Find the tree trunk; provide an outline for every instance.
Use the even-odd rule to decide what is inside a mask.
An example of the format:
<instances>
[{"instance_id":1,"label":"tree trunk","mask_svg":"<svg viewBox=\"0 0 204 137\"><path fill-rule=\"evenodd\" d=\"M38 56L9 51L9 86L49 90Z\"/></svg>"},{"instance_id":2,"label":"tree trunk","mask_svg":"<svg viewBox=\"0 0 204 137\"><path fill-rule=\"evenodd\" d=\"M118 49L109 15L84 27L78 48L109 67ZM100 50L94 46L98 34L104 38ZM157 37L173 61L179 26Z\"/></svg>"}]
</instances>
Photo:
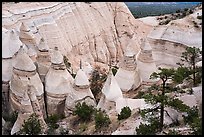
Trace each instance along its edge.
<instances>
[{"instance_id":1,"label":"tree trunk","mask_svg":"<svg viewBox=\"0 0 204 137\"><path fill-rule=\"evenodd\" d=\"M163 81L163 85L162 96L161 105L160 118L160 131L164 130L163 129L164 113L164 100L165 86L165 81Z\"/></svg>"},{"instance_id":2,"label":"tree trunk","mask_svg":"<svg viewBox=\"0 0 204 137\"><path fill-rule=\"evenodd\" d=\"M193 62L193 86L195 87L196 86L196 82L195 73L196 73L195 68L195 62Z\"/></svg>"}]
</instances>

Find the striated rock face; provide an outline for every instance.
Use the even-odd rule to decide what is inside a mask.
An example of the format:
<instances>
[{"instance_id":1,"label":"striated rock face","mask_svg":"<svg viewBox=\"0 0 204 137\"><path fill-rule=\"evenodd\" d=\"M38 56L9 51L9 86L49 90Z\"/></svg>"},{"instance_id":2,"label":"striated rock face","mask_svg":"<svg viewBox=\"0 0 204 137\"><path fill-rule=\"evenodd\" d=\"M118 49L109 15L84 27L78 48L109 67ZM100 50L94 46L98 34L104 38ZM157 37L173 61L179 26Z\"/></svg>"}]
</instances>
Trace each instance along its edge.
<instances>
[{"instance_id":1,"label":"striated rock face","mask_svg":"<svg viewBox=\"0 0 204 137\"><path fill-rule=\"evenodd\" d=\"M18 35L16 30L9 30L2 28L2 52L3 50L2 55L2 81L7 82L5 81L10 81L12 74L12 58L14 58L15 52L16 54L20 47L21 46L23 46L23 43L19 40Z\"/></svg>"},{"instance_id":2,"label":"striated rock face","mask_svg":"<svg viewBox=\"0 0 204 137\"><path fill-rule=\"evenodd\" d=\"M152 54L152 49L147 39L146 39L142 42L141 49L141 50L138 57L138 66L141 78L143 82L154 82L155 80L150 79L150 76L152 73L157 71L157 68L154 60Z\"/></svg>"},{"instance_id":3,"label":"striated rock face","mask_svg":"<svg viewBox=\"0 0 204 137\"><path fill-rule=\"evenodd\" d=\"M28 90L28 95L31 102L32 107L34 112L38 118L40 122L42 129L43 127L42 131L45 132L47 129L47 124L46 124L44 119L42 110L36 95L36 91L35 87L31 84L28 85L28 89L27 92Z\"/></svg>"},{"instance_id":4,"label":"striated rock face","mask_svg":"<svg viewBox=\"0 0 204 137\"><path fill-rule=\"evenodd\" d=\"M15 55L18 50L19 50L20 46L23 46L23 44L19 39L16 31L14 30L8 30L2 27L2 63L2 105L3 103L2 108L3 114L9 114L10 107L9 100L9 81L11 80L12 74L12 65L14 58L15 60Z\"/></svg>"},{"instance_id":5,"label":"striated rock face","mask_svg":"<svg viewBox=\"0 0 204 137\"><path fill-rule=\"evenodd\" d=\"M26 121L29 117L33 112L33 111L30 99L29 100L28 93L26 92L24 92L22 98L20 102L20 106L17 119L13 126L11 130L11 135L15 134L16 133L21 129L25 119Z\"/></svg>"},{"instance_id":6,"label":"striated rock face","mask_svg":"<svg viewBox=\"0 0 204 137\"><path fill-rule=\"evenodd\" d=\"M36 31L35 35L28 26L29 25L26 25L23 21L20 27L19 38L21 41L21 42L25 44L28 49L27 53L31 59L32 59L34 63L36 62L37 50L37 45L39 45L40 40L41 36Z\"/></svg>"},{"instance_id":7,"label":"striated rock face","mask_svg":"<svg viewBox=\"0 0 204 137\"><path fill-rule=\"evenodd\" d=\"M38 46L37 59L36 57L37 62L36 60L37 64L37 70L41 79L41 80L44 84L45 78L45 77L51 65L51 61L50 57L49 48L47 44L45 42L43 38L40 41L39 45Z\"/></svg>"},{"instance_id":8,"label":"striated rock face","mask_svg":"<svg viewBox=\"0 0 204 137\"><path fill-rule=\"evenodd\" d=\"M124 54L124 58L121 62L120 67L118 71L115 76L116 80L120 87L122 91L128 91L133 90L139 87L142 81L141 80L137 64L136 59L136 55L132 49L131 47L127 46L126 50Z\"/></svg>"},{"instance_id":9,"label":"striated rock face","mask_svg":"<svg viewBox=\"0 0 204 137\"><path fill-rule=\"evenodd\" d=\"M87 77L85 73L82 69L79 69L77 72L74 82L74 86L73 91L69 94L67 95L65 105L65 116L69 115L74 110L77 103L81 103L84 102L88 105L91 106L96 107L96 102L94 97L90 89L90 84Z\"/></svg>"},{"instance_id":10,"label":"striated rock face","mask_svg":"<svg viewBox=\"0 0 204 137\"><path fill-rule=\"evenodd\" d=\"M21 108L21 107L20 103L23 96L27 90L28 82L30 82L32 86L34 86L35 91L34 91L39 102L41 110L42 110L45 115L44 100L44 95L43 86L38 74L37 72L36 74L36 68L32 61L22 48L21 48L15 60L13 67L13 71L11 80L10 85L10 101L12 108L13 112L15 110L20 110Z\"/></svg>"},{"instance_id":11,"label":"striated rock face","mask_svg":"<svg viewBox=\"0 0 204 137\"><path fill-rule=\"evenodd\" d=\"M56 47L51 56L51 66L45 78L45 85L46 97L47 109L48 115L55 114L64 114L65 102L65 100L68 94L72 91L73 79L71 75L67 70L63 60L63 56L61 54Z\"/></svg>"},{"instance_id":12,"label":"striated rock face","mask_svg":"<svg viewBox=\"0 0 204 137\"><path fill-rule=\"evenodd\" d=\"M8 29L14 28L21 32L20 35L22 41L29 45L35 45L36 43L33 39L38 39L37 34L41 35L52 50L57 46L62 54L68 57L75 71L79 63L79 60L83 58L86 61L90 63L96 62L107 63L111 60L113 63L117 63L122 56L127 45L134 35L136 38L132 47L136 54L139 50L139 45L136 44L140 42L140 38L145 37L150 27L139 27L142 25L141 21L136 21L125 4L121 2L101 3L93 2L89 3L81 2L56 2L48 3L50 2L32 3L27 2L25 3L20 3L8 5L4 4L2 10L2 26ZM74 57L78 55L78 59ZM23 22L23 26L21 22Z\"/></svg>"},{"instance_id":13,"label":"striated rock face","mask_svg":"<svg viewBox=\"0 0 204 137\"><path fill-rule=\"evenodd\" d=\"M197 20L197 15L202 15L202 9L200 10L193 11L195 12L181 19L174 20L169 23L167 24L169 25L159 25L155 27L154 28L148 35L148 40L152 48L152 53L154 57L156 65L159 66L164 66L177 67L176 63L180 61L181 53L185 51L186 46L201 48L202 46L202 26L201 26L197 28L195 27L193 22L195 22L199 25L203 21L198 19Z\"/></svg>"}]
</instances>

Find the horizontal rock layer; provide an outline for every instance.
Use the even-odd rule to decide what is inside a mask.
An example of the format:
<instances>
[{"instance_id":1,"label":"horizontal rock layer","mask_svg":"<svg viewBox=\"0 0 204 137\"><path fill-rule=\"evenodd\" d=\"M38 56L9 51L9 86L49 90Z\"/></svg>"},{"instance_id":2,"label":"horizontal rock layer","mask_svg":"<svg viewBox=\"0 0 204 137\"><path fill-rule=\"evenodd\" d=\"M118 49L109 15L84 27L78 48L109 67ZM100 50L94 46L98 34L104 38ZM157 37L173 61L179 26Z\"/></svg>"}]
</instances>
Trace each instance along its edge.
<instances>
[{"instance_id":1,"label":"horizontal rock layer","mask_svg":"<svg viewBox=\"0 0 204 137\"><path fill-rule=\"evenodd\" d=\"M125 4L120 2L112 3L98 3L94 2L89 4L82 2L52 2L30 3L28 2L24 3L20 3L7 5L7 4L3 5L2 10L2 27L9 29L15 29L20 32L20 27L22 23L29 26L31 32L35 33L39 33L44 39L50 48L54 49L56 45L62 53L67 56L72 64L74 69L79 64L79 60L83 58L86 62L92 63L96 61L104 63L108 63L111 59L114 62L118 61L123 55L124 48L129 44L131 38L133 38L131 46L135 51L137 53L139 49L140 38L145 36L147 34L145 30L150 30L145 26L142 28L140 27L141 21L136 21ZM78 56L78 58L74 57Z\"/></svg>"}]
</instances>

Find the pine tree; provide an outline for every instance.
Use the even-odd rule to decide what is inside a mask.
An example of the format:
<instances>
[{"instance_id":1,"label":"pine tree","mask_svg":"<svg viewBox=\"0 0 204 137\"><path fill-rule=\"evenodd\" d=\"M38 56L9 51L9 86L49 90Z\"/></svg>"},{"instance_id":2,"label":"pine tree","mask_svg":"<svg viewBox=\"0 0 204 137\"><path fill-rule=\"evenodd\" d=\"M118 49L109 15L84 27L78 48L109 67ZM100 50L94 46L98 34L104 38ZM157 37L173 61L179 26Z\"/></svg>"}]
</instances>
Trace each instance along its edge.
<instances>
[{"instance_id":1,"label":"pine tree","mask_svg":"<svg viewBox=\"0 0 204 137\"><path fill-rule=\"evenodd\" d=\"M22 126L22 130L21 128L20 133L24 134L33 135L38 135L42 132L42 128L40 124L40 122L36 114L34 112L26 121L25 120L23 125Z\"/></svg>"}]
</instances>

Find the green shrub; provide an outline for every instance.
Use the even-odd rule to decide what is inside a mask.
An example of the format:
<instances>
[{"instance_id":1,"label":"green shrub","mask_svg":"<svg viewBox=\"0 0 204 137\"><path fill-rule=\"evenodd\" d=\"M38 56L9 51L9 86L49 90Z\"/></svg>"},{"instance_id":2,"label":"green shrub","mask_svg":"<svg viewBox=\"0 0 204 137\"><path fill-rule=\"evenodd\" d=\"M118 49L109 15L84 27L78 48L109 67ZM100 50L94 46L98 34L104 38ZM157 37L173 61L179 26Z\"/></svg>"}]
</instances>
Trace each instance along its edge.
<instances>
[{"instance_id":1,"label":"green shrub","mask_svg":"<svg viewBox=\"0 0 204 137\"><path fill-rule=\"evenodd\" d=\"M123 107L120 113L119 115L118 113L118 120L126 119L131 116L131 109L127 106L125 107Z\"/></svg>"},{"instance_id":2,"label":"green shrub","mask_svg":"<svg viewBox=\"0 0 204 137\"><path fill-rule=\"evenodd\" d=\"M12 125L14 125L15 121L16 121L18 116L18 112L16 111L15 111L10 114L5 115L7 114L3 114L3 117L5 121L7 121L11 122Z\"/></svg>"},{"instance_id":3,"label":"green shrub","mask_svg":"<svg viewBox=\"0 0 204 137\"><path fill-rule=\"evenodd\" d=\"M137 129L135 129L137 133L137 135L157 135L155 134L159 131L160 125L158 117L154 118L150 118L149 123L150 124L143 124L143 123L139 125L140 126L135 128Z\"/></svg>"},{"instance_id":4,"label":"green shrub","mask_svg":"<svg viewBox=\"0 0 204 137\"><path fill-rule=\"evenodd\" d=\"M180 135L177 131L173 129L174 130L169 130L168 134L166 135Z\"/></svg>"},{"instance_id":5,"label":"green shrub","mask_svg":"<svg viewBox=\"0 0 204 137\"><path fill-rule=\"evenodd\" d=\"M194 13L193 12L190 8L189 13L190 14Z\"/></svg>"},{"instance_id":6,"label":"green shrub","mask_svg":"<svg viewBox=\"0 0 204 137\"><path fill-rule=\"evenodd\" d=\"M193 132L191 133L194 135L202 135L202 118L199 117L199 111L195 105L194 107L190 108L187 112L187 116L184 116L184 120L185 124L189 124L192 129Z\"/></svg>"},{"instance_id":7,"label":"green shrub","mask_svg":"<svg viewBox=\"0 0 204 137\"><path fill-rule=\"evenodd\" d=\"M95 118L94 116L95 122L95 129L97 129L97 130L103 127L108 127L111 122L107 114L99 109L99 111L98 109L95 113Z\"/></svg>"},{"instance_id":8,"label":"green shrub","mask_svg":"<svg viewBox=\"0 0 204 137\"><path fill-rule=\"evenodd\" d=\"M113 67L112 70L113 75L115 76L117 72L118 68L117 67Z\"/></svg>"},{"instance_id":9,"label":"green shrub","mask_svg":"<svg viewBox=\"0 0 204 137\"><path fill-rule=\"evenodd\" d=\"M82 121L89 121L91 118L94 111L94 110L93 106L88 106L84 101L81 105L81 103L77 103L76 107L75 105L74 115L78 115Z\"/></svg>"},{"instance_id":10,"label":"green shrub","mask_svg":"<svg viewBox=\"0 0 204 137\"><path fill-rule=\"evenodd\" d=\"M90 79L90 88L95 98L97 103L99 102L100 98L100 94L103 87L103 84L107 78L107 76L106 72L100 70L100 67L97 66L92 73Z\"/></svg>"},{"instance_id":11,"label":"green shrub","mask_svg":"<svg viewBox=\"0 0 204 137\"><path fill-rule=\"evenodd\" d=\"M201 16L197 16L197 20L198 19L202 20L202 14Z\"/></svg>"},{"instance_id":12,"label":"green shrub","mask_svg":"<svg viewBox=\"0 0 204 137\"><path fill-rule=\"evenodd\" d=\"M65 65L67 69L70 69L71 65L71 64L66 56L63 56L63 58Z\"/></svg>"},{"instance_id":13,"label":"green shrub","mask_svg":"<svg viewBox=\"0 0 204 137\"><path fill-rule=\"evenodd\" d=\"M59 126L57 123L60 118L60 115L54 114L53 114L49 116L48 117L46 120L47 124L48 122L49 128L53 129L57 129Z\"/></svg>"},{"instance_id":14,"label":"green shrub","mask_svg":"<svg viewBox=\"0 0 204 137\"><path fill-rule=\"evenodd\" d=\"M134 99L138 99L142 98L145 93L141 91L137 92L139 93L134 97Z\"/></svg>"},{"instance_id":15,"label":"green shrub","mask_svg":"<svg viewBox=\"0 0 204 137\"><path fill-rule=\"evenodd\" d=\"M182 11L178 10L177 9L176 13L180 13Z\"/></svg>"},{"instance_id":16,"label":"green shrub","mask_svg":"<svg viewBox=\"0 0 204 137\"><path fill-rule=\"evenodd\" d=\"M42 132L42 128L40 124L40 122L35 113L34 113L27 119L29 120L24 121L24 125L23 123L22 128L20 131L20 134L36 135L40 134Z\"/></svg>"}]
</instances>

